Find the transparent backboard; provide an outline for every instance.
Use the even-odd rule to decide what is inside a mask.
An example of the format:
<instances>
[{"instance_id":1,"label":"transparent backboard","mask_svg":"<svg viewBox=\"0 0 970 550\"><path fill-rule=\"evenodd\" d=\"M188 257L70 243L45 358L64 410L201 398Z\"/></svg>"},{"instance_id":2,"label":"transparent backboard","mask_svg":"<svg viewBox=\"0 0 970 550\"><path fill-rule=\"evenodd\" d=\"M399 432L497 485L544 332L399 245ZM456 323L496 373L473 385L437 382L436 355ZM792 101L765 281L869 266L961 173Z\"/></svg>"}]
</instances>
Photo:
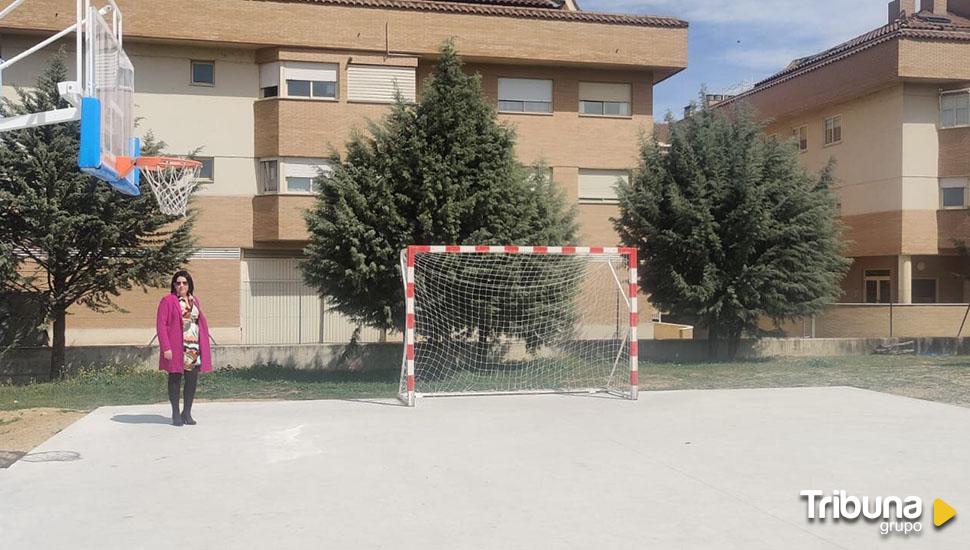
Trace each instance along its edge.
<instances>
[{"instance_id":1,"label":"transparent backboard","mask_svg":"<svg viewBox=\"0 0 970 550\"><path fill-rule=\"evenodd\" d=\"M84 23L84 68L81 107L81 138L78 164L82 170L108 182L119 191L131 195L139 195L139 170L131 167L130 159L139 157L139 143L134 137L134 67L122 47L120 25L120 14L114 6L108 12L111 23L100 12L88 3Z\"/></svg>"}]
</instances>

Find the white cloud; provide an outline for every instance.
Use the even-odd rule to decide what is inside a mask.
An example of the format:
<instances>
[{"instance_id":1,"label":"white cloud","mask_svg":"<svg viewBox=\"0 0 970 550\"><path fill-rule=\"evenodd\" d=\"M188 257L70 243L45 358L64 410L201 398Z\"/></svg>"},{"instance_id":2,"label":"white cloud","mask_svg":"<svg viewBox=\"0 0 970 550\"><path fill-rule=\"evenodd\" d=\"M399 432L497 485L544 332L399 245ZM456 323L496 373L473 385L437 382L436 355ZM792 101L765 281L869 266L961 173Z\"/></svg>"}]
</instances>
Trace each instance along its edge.
<instances>
[{"instance_id":1,"label":"white cloud","mask_svg":"<svg viewBox=\"0 0 970 550\"><path fill-rule=\"evenodd\" d=\"M580 0L582 7L587 10L675 16L694 23L735 24L807 38L814 37L821 42L842 41L886 23L888 1L884 0L586 0Z\"/></svg>"},{"instance_id":2,"label":"white cloud","mask_svg":"<svg viewBox=\"0 0 970 550\"><path fill-rule=\"evenodd\" d=\"M701 53L692 47L692 53L719 60L737 69L738 73L759 79L784 68L793 59L817 53L885 24L888 0L579 0L585 10L676 16L693 24L690 36L691 43L702 44L707 51Z\"/></svg>"},{"instance_id":3,"label":"white cloud","mask_svg":"<svg viewBox=\"0 0 970 550\"><path fill-rule=\"evenodd\" d=\"M640 14L678 17L689 22L690 59L687 70L656 89L656 112L661 113L669 109L676 112L696 95L697 89L704 83L711 92L736 93L742 87L765 78L783 69L794 59L818 53L886 24L888 0L577 0L585 11Z\"/></svg>"}]
</instances>

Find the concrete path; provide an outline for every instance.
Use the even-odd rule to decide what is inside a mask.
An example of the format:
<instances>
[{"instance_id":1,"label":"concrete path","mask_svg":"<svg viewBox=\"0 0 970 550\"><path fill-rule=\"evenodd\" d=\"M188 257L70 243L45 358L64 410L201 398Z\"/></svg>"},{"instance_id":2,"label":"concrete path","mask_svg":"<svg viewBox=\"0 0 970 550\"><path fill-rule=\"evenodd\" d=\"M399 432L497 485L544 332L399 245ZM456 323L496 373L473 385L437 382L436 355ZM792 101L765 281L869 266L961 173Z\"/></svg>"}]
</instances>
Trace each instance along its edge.
<instances>
[{"instance_id":1,"label":"concrete path","mask_svg":"<svg viewBox=\"0 0 970 550\"><path fill-rule=\"evenodd\" d=\"M604 396L526 396L422 399L413 410L389 402L339 401L199 403L195 412L198 426L169 426L165 405L99 408L0 473L0 549L56 548L181 549L191 548L466 549L657 548L661 549L970 548L970 513L970 409L847 388L786 389L644 392L637 403ZM844 490L853 496L921 496L924 502L920 535L881 535L879 522L807 521L807 504L798 492ZM932 527L932 501L941 497L957 509L958 516L942 529Z\"/></svg>"}]
</instances>

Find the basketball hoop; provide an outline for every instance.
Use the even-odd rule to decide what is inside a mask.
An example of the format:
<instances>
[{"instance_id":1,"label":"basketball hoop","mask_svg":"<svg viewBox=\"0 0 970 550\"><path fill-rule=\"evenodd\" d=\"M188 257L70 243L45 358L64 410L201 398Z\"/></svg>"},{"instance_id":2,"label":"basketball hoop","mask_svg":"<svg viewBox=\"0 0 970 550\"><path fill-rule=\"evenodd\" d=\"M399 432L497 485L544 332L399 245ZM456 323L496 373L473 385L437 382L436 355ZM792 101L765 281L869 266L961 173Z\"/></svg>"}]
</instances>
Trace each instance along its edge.
<instances>
[{"instance_id":1,"label":"basketball hoop","mask_svg":"<svg viewBox=\"0 0 970 550\"><path fill-rule=\"evenodd\" d=\"M198 161L176 157L138 157L133 163L140 171L141 175L149 184L162 212L168 215L177 216L184 216L189 198L197 183L202 164Z\"/></svg>"}]
</instances>

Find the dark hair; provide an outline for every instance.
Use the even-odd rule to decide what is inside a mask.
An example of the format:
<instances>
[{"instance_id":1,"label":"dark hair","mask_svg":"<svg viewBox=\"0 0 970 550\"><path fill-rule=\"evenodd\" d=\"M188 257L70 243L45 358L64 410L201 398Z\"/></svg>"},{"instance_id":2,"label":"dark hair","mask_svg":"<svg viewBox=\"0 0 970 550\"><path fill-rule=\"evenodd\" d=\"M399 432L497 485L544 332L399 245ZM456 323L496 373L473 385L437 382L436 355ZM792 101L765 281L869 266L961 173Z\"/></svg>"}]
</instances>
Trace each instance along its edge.
<instances>
[{"instance_id":1,"label":"dark hair","mask_svg":"<svg viewBox=\"0 0 970 550\"><path fill-rule=\"evenodd\" d=\"M194 283L192 278L188 271L184 270L180 270L175 273L172 278L170 288L172 294L177 294L176 289L176 281L179 277L183 277L188 281L188 286L189 294L194 294Z\"/></svg>"}]
</instances>

